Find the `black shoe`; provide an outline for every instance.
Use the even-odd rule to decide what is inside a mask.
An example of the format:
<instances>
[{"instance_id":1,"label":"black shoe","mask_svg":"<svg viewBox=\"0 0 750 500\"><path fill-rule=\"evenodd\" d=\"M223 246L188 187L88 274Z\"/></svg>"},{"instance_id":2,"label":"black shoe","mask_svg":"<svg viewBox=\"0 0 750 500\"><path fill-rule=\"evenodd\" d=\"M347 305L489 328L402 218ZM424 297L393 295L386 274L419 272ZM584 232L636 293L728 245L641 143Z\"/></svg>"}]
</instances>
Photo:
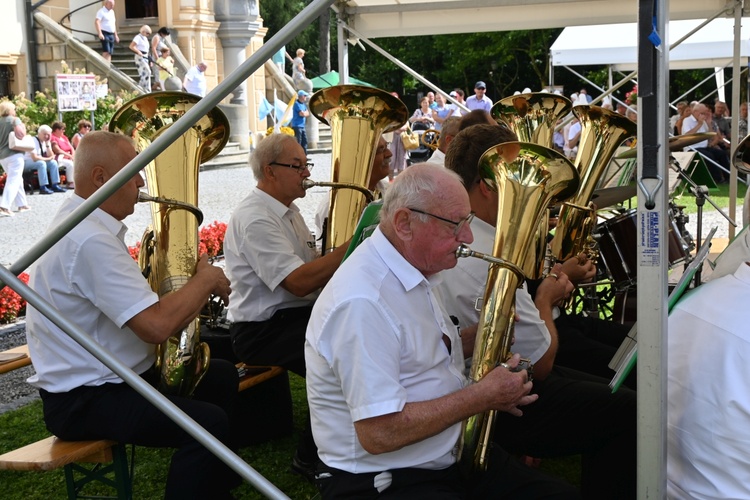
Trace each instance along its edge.
<instances>
[{"instance_id":1,"label":"black shoe","mask_svg":"<svg viewBox=\"0 0 750 500\"><path fill-rule=\"evenodd\" d=\"M291 463L291 471L302 476L309 482L314 484L315 475L316 469L316 462L306 462L300 459L298 454L296 452Z\"/></svg>"},{"instance_id":2,"label":"black shoe","mask_svg":"<svg viewBox=\"0 0 750 500\"><path fill-rule=\"evenodd\" d=\"M53 194L53 192L50 188L45 185L46 186L41 186L39 190L39 194L47 195L52 194Z\"/></svg>"},{"instance_id":3,"label":"black shoe","mask_svg":"<svg viewBox=\"0 0 750 500\"><path fill-rule=\"evenodd\" d=\"M50 188L51 191L54 192L63 193L61 192L66 192L66 189L62 187L58 184L53 184Z\"/></svg>"}]
</instances>

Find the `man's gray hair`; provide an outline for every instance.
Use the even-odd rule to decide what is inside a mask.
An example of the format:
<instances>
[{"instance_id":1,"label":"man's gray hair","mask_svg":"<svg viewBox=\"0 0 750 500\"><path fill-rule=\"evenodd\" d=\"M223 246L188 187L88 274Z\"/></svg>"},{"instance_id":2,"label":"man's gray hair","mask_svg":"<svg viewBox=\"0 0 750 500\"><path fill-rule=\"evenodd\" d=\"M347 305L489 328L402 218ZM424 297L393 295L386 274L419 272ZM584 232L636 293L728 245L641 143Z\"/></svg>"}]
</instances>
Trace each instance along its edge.
<instances>
[{"instance_id":1,"label":"man's gray hair","mask_svg":"<svg viewBox=\"0 0 750 500\"><path fill-rule=\"evenodd\" d=\"M402 208L414 208L429 211L433 210L435 205L439 203L443 194L441 190L441 184L439 180L442 175L452 177L462 184L460 176L438 164L430 163L421 163L410 167L400 174L396 178L385 194L383 205L380 214L380 221L389 223L396 211ZM415 214L423 221L427 221L427 216L420 214Z\"/></svg>"},{"instance_id":2,"label":"man's gray hair","mask_svg":"<svg viewBox=\"0 0 750 500\"><path fill-rule=\"evenodd\" d=\"M282 154L288 143L297 143L295 137L282 133L275 134L265 137L251 154L249 160L249 164L253 172L255 179L259 181L265 178L263 168L276 160Z\"/></svg>"}]
</instances>

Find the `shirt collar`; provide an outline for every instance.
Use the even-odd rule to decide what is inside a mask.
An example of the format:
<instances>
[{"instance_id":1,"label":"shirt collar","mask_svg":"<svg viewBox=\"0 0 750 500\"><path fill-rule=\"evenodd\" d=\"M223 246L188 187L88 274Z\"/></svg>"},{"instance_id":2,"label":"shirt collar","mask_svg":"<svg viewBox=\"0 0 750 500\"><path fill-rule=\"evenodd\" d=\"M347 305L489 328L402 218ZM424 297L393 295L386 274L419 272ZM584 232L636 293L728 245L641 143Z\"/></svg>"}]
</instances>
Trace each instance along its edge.
<instances>
[{"instance_id":1,"label":"shirt collar","mask_svg":"<svg viewBox=\"0 0 750 500\"><path fill-rule=\"evenodd\" d=\"M429 289L438 285L442 282L442 273L438 273L432 276L428 279L402 256L385 236L378 226L370 238L376 251L403 286L406 291L410 291L419 285L424 283Z\"/></svg>"},{"instance_id":2,"label":"shirt collar","mask_svg":"<svg viewBox=\"0 0 750 500\"><path fill-rule=\"evenodd\" d=\"M750 263L743 261L742 263L735 272L734 275L737 279L745 283L750 284Z\"/></svg>"},{"instance_id":3,"label":"shirt collar","mask_svg":"<svg viewBox=\"0 0 750 500\"><path fill-rule=\"evenodd\" d=\"M299 209L293 201L288 207L266 192L260 189L256 186L254 189L254 193L262 199L263 199L271 211L280 218L282 218L288 213L293 212L300 213Z\"/></svg>"},{"instance_id":4,"label":"shirt collar","mask_svg":"<svg viewBox=\"0 0 750 500\"><path fill-rule=\"evenodd\" d=\"M124 238L127 231L127 226L122 222L111 216L111 215L97 207L90 215L98 219L105 228L119 239L124 242ZM68 199L72 207L71 212L79 207L86 200L75 194L74 194Z\"/></svg>"}]
</instances>

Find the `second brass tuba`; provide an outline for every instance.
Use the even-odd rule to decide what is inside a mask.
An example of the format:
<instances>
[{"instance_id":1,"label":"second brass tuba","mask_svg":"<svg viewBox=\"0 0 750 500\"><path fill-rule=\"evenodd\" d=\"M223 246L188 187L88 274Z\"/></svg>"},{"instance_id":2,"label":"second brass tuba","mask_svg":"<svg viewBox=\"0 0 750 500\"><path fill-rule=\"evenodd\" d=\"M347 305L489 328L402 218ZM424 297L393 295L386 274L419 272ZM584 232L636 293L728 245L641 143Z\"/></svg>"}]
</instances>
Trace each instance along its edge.
<instances>
[{"instance_id":1,"label":"second brass tuba","mask_svg":"<svg viewBox=\"0 0 750 500\"><path fill-rule=\"evenodd\" d=\"M490 114L497 121L504 124L515 133L519 141L534 143L549 148L553 148L553 141L555 126L558 120L565 116L570 111L572 104L569 99L561 95L550 93L538 92L532 93L519 94L503 98L492 107Z\"/></svg>"},{"instance_id":2,"label":"second brass tuba","mask_svg":"<svg viewBox=\"0 0 750 500\"><path fill-rule=\"evenodd\" d=\"M320 90L310 98L309 107L312 114L321 121L330 125L332 136L331 183L319 184L331 186L328 222L323 239L323 254L328 252L343 244L353 236L360 216L369 200L362 190L367 190L376 147L382 134L400 128L406 121L409 112L402 101L386 92L375 88L356 85L337 85Z\"/></svg>"},{"instance_id":3,"label":"second brass tuba","mask_svg":"<svg viewBox=\"0 0 750 500\"><path fill-rule=\"evenodd\" d=\"M591 234L596 222L596 212L590 204L595 189L617 148L624 140L635 135L637 131L637 125L626 117L612 111L593 105L580 105L573 108L573 112L577 117L581 125L581 133L575 163L581 178L580 186L574 197L563 205L560 211L558 224L551 242L552 252L557 260L564 261L592 248L593 240Z\"/></svg>"},{"instance_id":4,"label":"second brass tuba","mask_svg":"<svg viewBox=\"0 0 750 500\"><path fill-rule=\"evenodd\" d=\"M555 151L535 144L520 142L509 142L495 146L484 153L479 162L480 178L499 194L495 239L492 256L484 256L462 245L457 252L458 257L475 256L491 262L477 331L470 375L471 381L479 381L500 363L510 359L515 310L515 291L524 281L524 274L520 266L534 239L541 218L550 204L562 201L573 195L578 187L579 175L571 162ZM462 468L467 472L486 470L488 449L492 439L495 411L472 416L463 425L460 461Z\"/></svg>"},{"instance_id":5,"label":"second brass tuba","mask_svg":"<svg viewBox=\"0 0 750 500\"><path fill-rule=\"evenodd\" d=\"M153 290L163 297L181 288L195 272L199 247L198 228L202 220L202 214L198 208L198 182L199 166L219 153L229 139L229 126L226 115L215 107L209 114L203 117L145 168L147 186L150 196L141 196L141 201L151 201L153 229L147 231L142 240L140 263ZM171 125L199 101L199 97L180 92L158 92L140 96L124 104L111 119L110 130L132 138L137 151L143 151ZM157 367L160 373L158 388L164 394L190 396L208 368L209 358L209 347L199 339L200 321L197 317L183 330L170 338L157 348Z\"/></svg>"}]
</instances>

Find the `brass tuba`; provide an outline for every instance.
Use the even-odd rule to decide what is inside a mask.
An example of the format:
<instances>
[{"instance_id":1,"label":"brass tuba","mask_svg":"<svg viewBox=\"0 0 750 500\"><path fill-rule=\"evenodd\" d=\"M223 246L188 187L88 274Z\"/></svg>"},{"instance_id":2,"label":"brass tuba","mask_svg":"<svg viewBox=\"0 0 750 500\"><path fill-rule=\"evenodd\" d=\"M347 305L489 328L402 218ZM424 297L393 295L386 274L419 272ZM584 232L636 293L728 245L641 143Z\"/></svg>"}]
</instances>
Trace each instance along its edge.
<instances>
[{"instance_id":1,"label":"brass tuba","mask_svg":"<svg viewBox=\"0 0 750 500\"><path fill-rule=\"evenodd\" d=\"M519 141L534 143L549 148L553 148L553 139L556 122L570 111L572 104L569 99L561 95L551 93L539 92L513 95L502 99L492 106L490 114L493 118L500 123L504 124L515 133Z\"/></svg>"},{"instance_id":2,"label":"brass tuba","mask_svg":"<svg viewBox=\"0 0 750 500\"><path fill-rule=\"evenodd\" d=\"M139 262L153 290L164 296L182 287L195 272L199 246L198 228L202 220L202 214L197 207L199 165L217 155L227 142L229 135L228 119L218 108L214 108L145 168L147 188L151 196L141 194L139 201L157 202L151 205L153 229L147 230L143 237ZM196 103L200 98L181 92L157 92L138 97L124 104L111 119L109 130L132 137L137 152L143 151L162 133ZM209 346L199 341L200 321L197 317L186 328L157 347L157 367L160 373L159 390L165 394L190 396L208 368L209 358Z\"/></svg>"},{"instance_id":3,"label":"brass tuba","mask_svg":"<svg viewBox=\"0 0 750 500\"><path fill-rule=\"evenodd\" d=\"M464 246L457 251L458 257L475 256L491 262L477 331L470 375L471 381L478 381L499 364L510 359L515 310L515 291L524 281L524 273L519 266L533 241L541 218L550 204L559 202L573 195L578 187L579 176L573 164L558 152L535 144L520 142L509 142L495 146L484 153L479 163L480 177L499 194L495 239L492 257L477 253ZM496 412L491 411L470 417L463 425L460 455L461 468L468 472L486 470L488 448L491 442Z\"/></svg>"},{"instance_id":4,"label":"brass tuba","mask_svg":"<svg viewBox=\"0 0 750 500\"><path fill-rule=\"evenodd\" d=\"M337 85L318 91L310 97L309 108L314 116L331 127L332 138L331 183L319 184L331 186L328 223L323 236L323 254L343 244L353 236L360 216L368 201L361 189L367 190L376 147L381 134L400 128L406 121L409 112L402 101L386 92L375 88L356 85Z\"/></svg>"},{"instance_id":5,"label":"brass tuba","mask_svg":"<svg viewBox=\"0 0 750 500\"><path fill-rule=\"evenodd\" d=\"M581 178L580 186L575 196L561 207L558 224L551 245L553 255L559 260L565 260L584 252L590 252L595 246L591 235L596 223L596 211L590 203L594 190L617 148L623 141L637 133L637 125L626 117L612 111L593 105L578 105L573 108L573 112L578 118L581 125L581 133L575 163Z\"/></svg>"}]
</instances>

